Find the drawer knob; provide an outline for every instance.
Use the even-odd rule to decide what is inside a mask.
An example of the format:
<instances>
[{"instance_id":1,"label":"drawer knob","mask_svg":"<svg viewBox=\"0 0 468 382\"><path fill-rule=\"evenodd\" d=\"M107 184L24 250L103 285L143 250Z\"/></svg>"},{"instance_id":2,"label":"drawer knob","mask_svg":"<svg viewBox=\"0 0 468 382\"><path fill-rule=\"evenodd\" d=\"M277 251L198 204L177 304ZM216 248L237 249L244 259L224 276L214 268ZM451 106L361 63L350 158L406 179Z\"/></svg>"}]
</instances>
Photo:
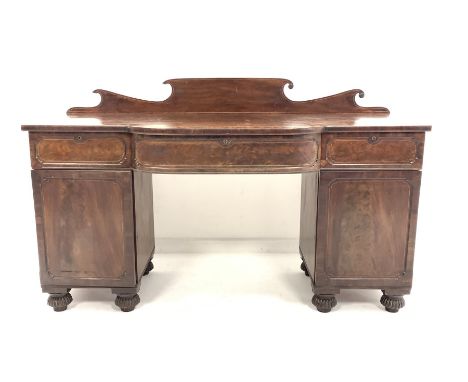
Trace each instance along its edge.
<instances>
[{"instance_id":1,"label":"drawer knob","mask_svg":"<svg viewBox=\"0 0 468 382\"><path fill-rule=\"evenodd\" d=\"M226 138L222 139L221 138L220 142L222 146L226 147L230 145L231 145L232 141L232 139Z\"/></svg>"},{"instance_id":2,"label":"drawer knob","mask_svg":"<svg viewBox=\"0 0 468 382\"><path fill-rule=\"evenodd\" d=\"M378 137L374 135L373 135L368 138L368 142L371 144L374 144L378 142Z\"/></svg>"}]
</instances>

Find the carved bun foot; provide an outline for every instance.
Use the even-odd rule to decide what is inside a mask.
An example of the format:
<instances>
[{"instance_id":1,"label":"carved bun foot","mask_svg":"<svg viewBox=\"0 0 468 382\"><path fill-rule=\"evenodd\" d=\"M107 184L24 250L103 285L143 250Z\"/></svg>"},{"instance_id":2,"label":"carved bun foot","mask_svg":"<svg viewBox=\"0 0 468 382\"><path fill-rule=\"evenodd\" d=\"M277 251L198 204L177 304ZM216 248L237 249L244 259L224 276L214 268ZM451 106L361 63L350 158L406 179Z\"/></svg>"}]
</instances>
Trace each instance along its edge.
<instances>
[{"instance_id":1,"label":"carved bun foot","mask_svg":"<svg viewBox=\"0 0 468 382\"><path fill-rule=\"evenodd\" d=\"M68 305L73 301L71 294L67 292L68 293L54 294L50 294L47 301L48 305L50 306L57 312L65 311L66 310Z\"/></svg>"},{"instance_id":2,"label":"carved bun foot","mask_svg":"<svg viewBox=\"0 0 468 382\"><path fill-rule=\"evenodd\" d=\"M403 297L401 296L392 296L384 294L383 294L380 300L381 304L384 306L386 311L388 312L395 313L405 306L405 301Z\"/></svg>"},{"instance_id":3,"label":"carved bun foot","mask_svg":"<svg viewBox=\"0 0 468 382\"><path fill-rule=\"evenodd\" d=\"M303 260L300 267L303 272L304 272L307 277L311 276L310 275L304 261Z\"/></svg>"},{"instance_id":4,"label":"carved bun foot","mask_svg":"<svg viewBox=\"0 0 468 382\"><path fill-rule=\"evenodd\" d=\"M321 295L315 294L312 300L312 304L316 307L319 312L326 313L330 312L332 308L336 306L337 305L337 301L334 295Z\"/></svg>"},{"instance_id":5,"label":"carved bun foot","mask_svg":"<svg viewBox=\"0 0 468 382\"><path fill-rule=\"evenodd\" d=\"M136 306L140 301L139 295L137 294L122 294L116 296L115 303L123 312L128 312L133 311Z\"/></svg>"},{"instance_id":6,"label":"carved bun foot","mask_svg":"<svg viewBox=\"0 0 468 382\"><path fill-rule=\"evenodd\" d=\"M153 265L152 261L150 261L147 266L143 274L143 276L144 276L148 275L151 271L152 270L154 269L154 265Z\"/></svg>"}]
</instances>

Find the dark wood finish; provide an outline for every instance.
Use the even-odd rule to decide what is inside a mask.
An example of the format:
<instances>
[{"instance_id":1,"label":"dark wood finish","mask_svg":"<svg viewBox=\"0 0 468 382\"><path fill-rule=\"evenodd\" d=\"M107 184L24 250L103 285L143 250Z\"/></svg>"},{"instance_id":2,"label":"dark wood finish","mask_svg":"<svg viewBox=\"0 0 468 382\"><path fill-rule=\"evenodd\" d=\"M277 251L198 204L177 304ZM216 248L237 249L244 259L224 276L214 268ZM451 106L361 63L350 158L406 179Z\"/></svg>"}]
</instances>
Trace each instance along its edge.
<instances>
[{"instance_id":1,"label":"dark wood finish","mask_svg":"<svg viewBox=\"0 0 468 382\"><path fill-rule=\"evenodd\" d=\"M125 286L117 287L112 287L111 290L112 294L121 295L131 295L136 294L139 292L141 285L141 279L140 279L135 286L129 287L123 287Z\"/></svg>"},{"instance_id":2,"label":"dark wood finish","mask_svg":"<svg viewBox=\"0 0 468 382\"><path fill-rule=\"evenodd\" d=\"M45 125L23 124L22 129L28 131L71 133L98 132L125 132L143 134L176 136L215 135L292 135L319 134L323 132L390 132L429 131L431 126L410 124L405 120L403 124L399 119L388 119L389 110L382 107L362 107L356 104L356 96L364 97L364 93L358 89L346 91L335 95L307 101L292 101L284 95L284 86L292 87L291 81L283 79L249 78L251 79L181 79L165 81L172 86L172 95L164 101L146 101L102 90L95 90L101 97L100 105L92 107L77 107L69 109L68 115L74 117L93 117L88 119L57 121Z\"/></svg>"},{"instance_id":3,"label":"dark wood finish","mask_svg":"<svg viewBox=\"0 0 468 382\"><path fill-rule=\"evenodd\" d=\"M41 285L42 290L44 293L55 294L63 294L67 293L71 291L71 288L66 287L62 286L46 285Z\"/></svg>"},{"instance_id":4,"label":"dark wood finish","mask_svg":"<svg viewBox=\"0 0 468 382\"><path fill-rule=\"evenodd\" d=\"M116 113L102 114L91 119L69 118L54 120L50 123L41 125L27 124L22 125L22 130L34 132L53 132L70 133L95 132L100 133L119 132L169 136L209 136L254 135L258 136L319 134L323 132L381 132L420 132L429 131L431 127L427 125L418 125L407 123L406 118L388 117L379 115L365 118L360 114L297 114L252 112L254 113L163 113L159 114L149 113L138 114L132 113Z\"/></svg>"},{"instance_id":5,"label":"dark wood finish","mask_svg":"<svg viewBox=\"0 0 468 382\"><path fill-rule=\"evenodd\" d=\"M132 183L132 171L51 170L32 170L41 271L41 284L47 285L75 287L80 286L132 286L136 284Z\"/></svg>"},{"instance_id":6,"label":"dark wood finish","mask_svg":"<svg viewBox=\"0 0 468 382\"><path fill-rule=\"evenodd\" d=\"M147 266L143 274L143 276L145 276L149 274L154 268L154 266L151 260L147 265Z\"/></svg>"},{"instance_id":7,"label":"dark wood finish","mask_svg":"<svg viewBox=\"0 0 468 382\"><path fill-rule=\"evenodd\" d=\"M388 117L388 109L380 107L362 107L356 104L356 96L364 96L361 90L352 90L331 96L307 101L292 101L285 96L284 87L293 83L284 79L232 79L182 79L165 81L172 86L172 95L164 101L146 101L100 90L101 102L96 107L70 108L68 116L78 117L41 125L23 124L22 129L30 132L30 144L42 290L50 295L48 302L55 310L63 311L71 301L70 287L110 287L121 310L130 312L140 302L138 293L142 276L151 272L154 247L151 173L190 173L195 172L232 173L303 173L300 236L301 269L312 278L313 303L320 312L329 312L336 304L335 296L343 288L377 288L383 290L382 303L387 311L395 312L404 306L403 296L411 291L417 209L425 133L432 127Z\"/></svg>"},{"instance_id":8,"label":"dark wood finish","mask_svg":"<svg viewBox=\"0 0 468 382\"><path fill-rule=\"evenodd\" d=\"M327 313L331 311L333 307L337 306L337 301L334 295L329 295L321 294L323 295L315 294L312 299L312 304L316 307L319 312L323 313Z\"/></svg>"},{"instance_id":9,"label":"dark wood finish","mask_svg":"<svg viewBox=\"0 0 468 382\"><path fill-rule=\"evenodd\" d=\"M300 266L300 268L304 273L307 277L310 277L310 274L304 261L303 259Z\"/></svg>"},{"instance_id":10,"label":"dark wood finish","mask_svg":"<svg viewBox=\"0 0 468 382\"><path fill-rule=\"evenodd\" d=\"M395 296L389 295L384 292L382 296L380 301L383 306L384 306L386 311L392 313L396 313L402 308L405 306L405 301L403 296Z\"/></svg>"},{"instance_id":11,"label":"dark wood finish","mask_svg":"<svg viewBox=\"0 0 468 382\"><path fill-rule=\"evenodd\" d=\"M307 275L313 277L315 270L316 235L317 209L317 202L319 175L319 172L302 174L301 197L300 224L300 230L299 249L303 263L301 264L301 268Z\"/></svg>"},{"instance_id":12,"label":"dark wood finish","mask_svg":"<svg viewBox=\"0 0 468 382\"><path fill-rule=\"evenodd\" d=\"M424 145L424 133L373 133L364 134L360 133L334 134L322 134L321 163L321 168L358 168L362 167L369 168L402 168L421 169Z\"/></svg>"},{"instance_id":13,"label":"dark wood finish","mask_svg":"<svg viewBox=\"0 0 468 382\"><path fill-rule=\"evenodd\" d=\"M228 137L195 138L185 137L184 139L143 136L136 137L135 149L136 153L135 162L137 168L159 172L211 172L302 172L318 170L319 135L310 135L303 137Z\"/></svg>"},{"instance_id":14,"label":"dark wood finish","mask_svg":"<svg viewBox=\"0 0 468 382\"><path fill-rule=\"evenodd\" d=\"M420 181L420 172L416 171L321 171L320 178L318 209L316 266L314 281L317 287L360 288L377 288L382 289L396 287L411 287L418 201Z\"/></svg>"},{"instance_id":15,"label":"dark wood finish","mask_svg":"<svg viewBox=\"0 0 468 382\"><path fill-rule=\"evenodd\" d=\"M163 82L172 86L172 93L168 99L157 102L147 101L126 96L100 89L93 91L101 96L101 103L94 107L75 107L68 110L67 114L71 116L87 116L91 117L105 113L158 113L191 112L264 112L287 113L354 113L389 114L388 109L381 107L360 107L355 100L356 95L362 98L364 94L362 90L356 89L330 96L313 100L299 102L288 99L284 93L284 86L294 87L292 82L286 79L270 78L229 78L195 79L178 79L168 80Z\"/></svg>"},{"instance_id":16,"label":"dark wood finish","mask_svg":"<svg viewBox=\"0 0 468 382\"><path fill-rule=\"evenodd\" d=\"M65 311L66 310L68 305L73 301L73 299L70 293L66 292L67 293L58 293L50 294L47 302L49 306L50 306L57 312Z\"/></svg>"},{"instance_id":17,"label":"dark wood finish","mask_svg":"<svg viewBox=\"0 0 468 382\"><path fill-rule=\"evenodd\" d=\"M115 303L123 312L129 312L134 310L136 306L136 305L140 303L140 298L138 294L120 294L116 296Z\"/></svg>"},{"instance_id":18,"label":"dark wood finish","mask_svg":"<svg viewBox=\"0 0 468 382\"><path fill-rule=\"evenodd\" d=\"M75 134L53 133L38 133L30 132L30 149L32 168L36 169L45 168L63 168L67 167L80 168L98 167L115 168L126 168L131 167L132 158L131 143L131 136L128 134L111 134L83 133Z\"/></svg>"},{"instance_id":19,"label":"dark wood finish","mask_svg":"<svg viewBox=\"0 0 468 382\"><path fill-rule=\"evenodd\" d=\"M152 259L155 247L154 230L153 194L152 181L152 174L138 171L134 171L134 191L135 213L136 248L137 254L136 258L137 268L137 278L140 279L145 273Z\"/></svg>"}]
</instances>

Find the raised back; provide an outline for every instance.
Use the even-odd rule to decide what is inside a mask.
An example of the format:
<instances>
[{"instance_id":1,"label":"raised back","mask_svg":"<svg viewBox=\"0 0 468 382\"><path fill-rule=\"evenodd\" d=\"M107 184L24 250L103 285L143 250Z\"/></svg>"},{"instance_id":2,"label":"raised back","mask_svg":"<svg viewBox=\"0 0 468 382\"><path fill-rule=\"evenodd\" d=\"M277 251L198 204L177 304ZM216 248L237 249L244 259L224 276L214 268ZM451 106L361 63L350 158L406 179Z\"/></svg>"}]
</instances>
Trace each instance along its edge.
<instances>
[{"instance_id":1,"label":"raised back","mask_svg":"<svg viewBox=\"0 0 468 382\"><path fill-rule=\"evenodd\" d=\"M108 113L185 113L189 112L202 113L257 113L261 112L276 113L322 114L335 113L372 114L389 114L389 110L383 107L360 107L355 100L357 94L361 99L364 95L363 91L356 89L323 98L305 101L293 101L287 98L283 91L286 85L293 89L293 83L285 79L253 78L225 78L213 79L204 78L200 79L174 79L163 82L172 86L172 94L164 101L149 101L133 98L100 89L93 91L101 95L101 103L94 107L75 107L68 110L67 114L71 116L97 116Z\"/></svg>"}]
</instances>

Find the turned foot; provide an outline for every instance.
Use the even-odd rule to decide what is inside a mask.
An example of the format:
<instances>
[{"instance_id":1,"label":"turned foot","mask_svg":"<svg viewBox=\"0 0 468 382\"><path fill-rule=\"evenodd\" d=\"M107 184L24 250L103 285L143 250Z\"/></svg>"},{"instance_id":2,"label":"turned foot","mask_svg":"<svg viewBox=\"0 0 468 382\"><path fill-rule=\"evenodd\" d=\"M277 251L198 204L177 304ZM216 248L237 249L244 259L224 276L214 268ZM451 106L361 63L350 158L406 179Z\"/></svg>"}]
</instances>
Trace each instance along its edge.
<instances>
[{"instance_id":1,"label":"turned foot","mask_svg":"<svg viewBox=\"0 0 468 382\"><path fill-rule=\"evenodd\" d=\"M136 306L140 301L139 295L137 294L120 294L116 296L115 303L123 312L128 312L133 311Z\"/></svg>"},{"instance_id":2,"label":"turned foot","mask_svg":"<svg viewBox=\"0 0 468 382\"><path fill-rule=\"evenodd\" d=\"M316 307L319 312L326 313L330 312L332 308L336 306L337 302L337 301L334 295L323 295L315 294L312 300L312 304Z\"/></svg>"},{"instance_id":3,"label":"turned foot","mask_svg":"<svg viewBox=\"0 0 468 382\"><path fill-rule=\"evenodd\" d=\"M380 301L383 306L384 306L386 311L388 312L395 313L405 306L405 301L403 297L404 296L398 296L388 295L384 293L381 298Z\"/></svg>"},{"instance_id":4,"label":"turned foot","mask_svg":"<svg viewBox=\"0 0 468 382\"><path fill-rule=\"evenodd\" d=\"M152 262L153 261L150 261L147 266L143 274L143 276L145 276L149 274L152 269L153 271L154 266Z\"/></svg>"},{"instance_id":5,"label":"turned foot","mask_svg":"<svg viewBox=\"0 0 468 382\"><path fill-rule=\"evenodd\" d=\"M50 306L57 312L65 311L67 308L67 306L74 300L69 292L65 293L52 293L49 295L47 303Z\"/></svg>"},{"instance_id":6,"label":"turned foot","mask_svg":"<svg viewBox=\"0 0 468 382\"><path fill-rule=\"evenodd\" d=\"M308 278L310 275L304 261L302 261L300 268L305 274Z\"/></svg>"}]
</instances>

